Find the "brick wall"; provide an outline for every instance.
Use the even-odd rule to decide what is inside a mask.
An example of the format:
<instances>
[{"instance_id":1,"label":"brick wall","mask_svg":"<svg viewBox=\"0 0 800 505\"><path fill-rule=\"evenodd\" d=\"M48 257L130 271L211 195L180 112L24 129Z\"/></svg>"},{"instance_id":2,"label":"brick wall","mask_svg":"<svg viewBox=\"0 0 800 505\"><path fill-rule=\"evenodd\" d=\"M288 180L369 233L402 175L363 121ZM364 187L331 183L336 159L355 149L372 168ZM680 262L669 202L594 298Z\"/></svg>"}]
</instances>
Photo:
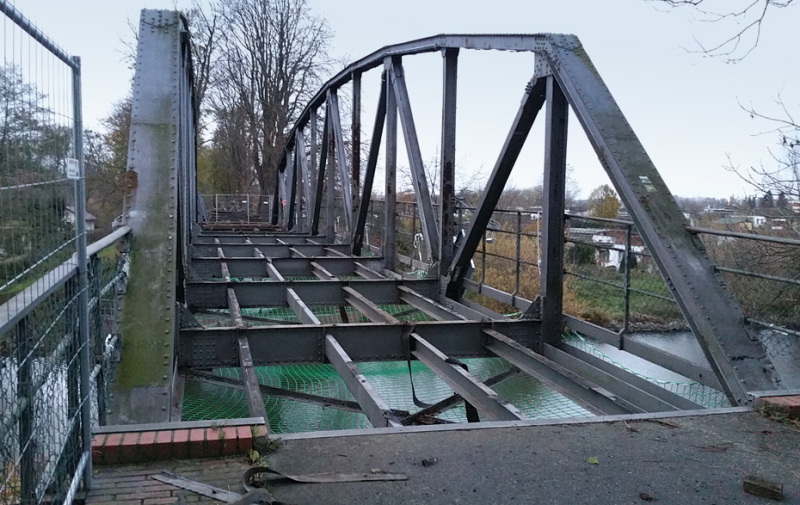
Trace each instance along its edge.
<instances>
[{"instance_id":1,"label":"brick wall","mask_svg":"<svg viewBox=\"0 0 800 505\"><path fill-rule=\"evenodd\" d=\"M126 464L161 460L216 457L243 454L267 441L267 433L264 424L231 426L199 426L187 423L186 427L177 426L173 423L159 430L157 425L150 426L146 429L135 429L111 433L99 433L93 436L92 449L93 464L102 465Z\"/></svg>"}]
</instances>

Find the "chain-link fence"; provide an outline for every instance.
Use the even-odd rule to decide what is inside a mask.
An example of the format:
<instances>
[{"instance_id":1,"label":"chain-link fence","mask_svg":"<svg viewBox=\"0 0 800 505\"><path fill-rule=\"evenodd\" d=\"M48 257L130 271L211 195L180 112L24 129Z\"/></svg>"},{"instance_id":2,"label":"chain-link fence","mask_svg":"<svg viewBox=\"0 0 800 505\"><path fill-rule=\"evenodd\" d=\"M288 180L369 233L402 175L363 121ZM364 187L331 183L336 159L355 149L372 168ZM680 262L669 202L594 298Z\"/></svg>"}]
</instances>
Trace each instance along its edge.
<instances>
[{"instance_id":1,"label":"chain-link fence","mask_svg":"<svg viewBox=\"0 0 800 505\"><path fill-rule=\"evenodd\" d=\"M762 235L725 230L700 229L700 236L719 273L742 309L752 335L761 341L784 381L795 387L800 383L800 243L790 225L771 231L772 235Z\"/></svg>"},{"instance_id":2,"label":"chain-link fence","mask_svg":"<svg viewBox=\"0 0 800 505\"><path fill-rule=\"evenodd\" d=\"M688 331L688 325L644 243L633 223L624 220L568 215L566 230L565 269L567 276L565 283L565 312L616 331L651 332Z\"/></svg>"},{"instance_id":3,"label":"chain-link fence","mask_svg":"<svg viewBox=\"0 0 800 505\"><path fill-rule=\"evenodd\" d=\"M121 259L103 250L128 233L125 228L87 250L80 89L80 60L68 55L4 0L0 7L6 18L1 29L5 60L0 70L0 244L0 505L71 501L81 475L90 479L90 453L92 410L102 423L103 392L109 376L102 364L113 356L113 321L116 313L115 288L123 279ZM92 378L97 379L99 394L93 394Z\"/></svg>"}]
</instances>

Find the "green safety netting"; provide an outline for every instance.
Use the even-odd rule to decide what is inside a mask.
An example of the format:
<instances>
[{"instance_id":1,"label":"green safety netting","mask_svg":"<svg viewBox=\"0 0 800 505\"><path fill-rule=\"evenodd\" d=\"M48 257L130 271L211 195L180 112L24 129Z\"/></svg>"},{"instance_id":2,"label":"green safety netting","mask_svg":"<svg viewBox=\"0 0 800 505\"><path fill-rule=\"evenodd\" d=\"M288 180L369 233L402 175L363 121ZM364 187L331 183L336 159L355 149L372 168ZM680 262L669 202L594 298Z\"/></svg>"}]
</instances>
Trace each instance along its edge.
<instances>
[{"instance_id":1,"label":"green safety netting","mask_svg":"<svg viewBox=\"0 0 800 505\"><path fill-rule=\"evenodd\" d=\"M568 332L564 337L564 341L570 345L582 350L659 386L683 397L705 408L714 408L729 407L730 404L724 393L694 381L681 382L660 380L637 372L621 364L602 352L597 345L575 332Z\"/></svg>"},{"instance_id":2,"label":"green safety netting","mask_svg":"<svg viewBox=\"0 0 800 505\"><path fill-rule=\"evenodd\" d=\"M363 414L277 397L265 396L265 405L271 428L276 433L363 428L372 426ZM592 414L562 395L549 389L537 380L524 374L518 374L494 387L496 392L531 418L558 418L591 416ZM354 400L331 364L289 365L256 368L259 381L263 384L337 399ZM184 392L183 420L218 419L249 416L243 391L228 387L187 379ZM415 412L419 409L413 403L407 362L358 363L359 368L379 395L394 409ZM435 403L453 394L452 389L421 362L411 362L415 389L419 399L428 403ZM478 358L463 360L478 379L485 380L509 369L511 365L499 358ZM438 416L442 419L454 422L467 422L463 404ZM239 378L239 368L215 369L220 376Z\"/></svg>"},{"instance_id":3,"label":"green safety netting","mask_svg":"<svg viewBox=\"0 0 800 505\"><path fill-rule=\"evenodd\" d=\"M247 326L286 324L301 324L291 308L287 307L268 307L266 308L244 308L240 311ZM342 316L343 309L349 323L366 323L370 321L352 306L324 305L312 305L308 307L323 324L340 324L345 322ZM427 321L432 320L428 315L407 304L383 304L378 306L402 322ZM227 309L215 309L200 313L194 314L199 323L206 327L227 327L232 326L233 322Z\"/></svg>"},{"instance_id":4,"label":"green safety netting","mask_svg":"<svg viewBox=\"0 0 800 505\"><path fill-rule=\"evenodd\" d=\"M363 414L281 397L264 396L265 405L271 428L276 433L367 428L371 425ZM500 396L514 405L530 418L542 419L592 416L590 412L527 374L519 373L492 387ZM354 401L341 379L330 364L256 367L257 377L262 384L325 397ZM187 380L184 393L183 420L203 420L245 417L249 415L243 390L195 380ZM419 410L412 401L408 365L405 361L361 363L357 364L377 393L394 409L411 412ZM575 333L567 333L564 337L565 342L708 408L730 406L724 394L695 382L664 381L638 373L615 361L600 350L596 344ZM414 360L411 364L415 389L419 398L426 403L435 403L453 394L452 389L422 363ZM482 381L510 369L510 364L499 358L464 359L471 373ZM293 323L298 322L290 308L242 309L243 315ZM426 316L407 304L381 305L382 309L404 320L427 320ZM340 306L312 306L312 310L324 324L342 323ZM441 419L454 422L467 422L463 404L439 415ZM349 306L344 308L350 322L367 322L359 312ZM224 368L213 371L222 377L239 378L239 368ZM220 316L205 316L228 318L221 310Z\"/></svg>"}]
</instances>

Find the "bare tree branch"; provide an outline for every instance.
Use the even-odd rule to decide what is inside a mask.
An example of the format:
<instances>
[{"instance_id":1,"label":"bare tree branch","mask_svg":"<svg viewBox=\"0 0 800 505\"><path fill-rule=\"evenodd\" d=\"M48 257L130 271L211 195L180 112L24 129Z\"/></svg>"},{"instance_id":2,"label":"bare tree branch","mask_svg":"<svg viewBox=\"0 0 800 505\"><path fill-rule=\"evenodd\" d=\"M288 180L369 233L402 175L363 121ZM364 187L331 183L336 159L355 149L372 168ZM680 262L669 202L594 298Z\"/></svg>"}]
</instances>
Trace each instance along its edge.
<instances>
[{"instance_id":1,"label":"bare tree branch","mask_svg":"<svg viewBox=\"0 0 800 505\"><path fill-rule=\"evenodd\" d=\"M728 63L740 62L750 54L758 45L761 38L763 25L769 11L789 7L797 2L793 0L753 0L740 9L727 12L721 12L703 9L701 6L705 0L646 0L667 5L672 8L693 7L700 16L699 21L703 22L716 23L729 21L735 24L733 35L717 43L709 45L701 43L696 37L695 41L701 50L689 52L702 53L712 57L721 58ZM740 49L749 37L753 39L745 49Z\"/></svg>"}]
</instances>

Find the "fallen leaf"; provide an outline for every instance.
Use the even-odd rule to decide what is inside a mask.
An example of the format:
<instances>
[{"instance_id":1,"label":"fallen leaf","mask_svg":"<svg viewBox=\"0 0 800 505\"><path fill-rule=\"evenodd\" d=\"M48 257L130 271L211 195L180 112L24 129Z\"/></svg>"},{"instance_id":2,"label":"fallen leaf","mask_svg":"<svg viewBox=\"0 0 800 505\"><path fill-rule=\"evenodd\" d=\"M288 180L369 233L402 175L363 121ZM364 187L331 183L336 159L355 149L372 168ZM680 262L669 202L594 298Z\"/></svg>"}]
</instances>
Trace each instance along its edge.
<instances>
[{"instance_id":1,"label":"fallen leaf","mask_svg":"<svg viewBox=\"0 0 800 505\"><path fill-rule=\"evenodd\" d=\"M599 462L598 458L593 456L588 458L588 463L591 464L595 465L599 464Z\"/></svg>"},{"instance_id":2,"label":"fallen leaf","mask_svg":"<svg viewBox=\"0 0 800 505\"><path fill-rule=\"evenodd\" d=\"M421 464L425 467L427 467L435 465L438 461L438 459L436 458L429 458L422 460Z\"/></svg>"},{"instance_id":3,"label":"fallen leaf","mask_svg":"<svg viewBox=\"0 0 800 505\"><path fill-rule=\"evenodd\" d=\"M370 469L371 473L376 474L381 473L381 470L378 468Z\"/></svg>"},{"instance_id":4,"label":"fallen leaf","mask_svg":"<svg viewBox=\"0 0 800 505\"><path fill-rule=\"evenodd\" d=\"M657 499L650 495L646 493L642 492L643 493L639 493L640 500L641 499L645 501L657 501Z\"/></svg>"}]
</instances>

